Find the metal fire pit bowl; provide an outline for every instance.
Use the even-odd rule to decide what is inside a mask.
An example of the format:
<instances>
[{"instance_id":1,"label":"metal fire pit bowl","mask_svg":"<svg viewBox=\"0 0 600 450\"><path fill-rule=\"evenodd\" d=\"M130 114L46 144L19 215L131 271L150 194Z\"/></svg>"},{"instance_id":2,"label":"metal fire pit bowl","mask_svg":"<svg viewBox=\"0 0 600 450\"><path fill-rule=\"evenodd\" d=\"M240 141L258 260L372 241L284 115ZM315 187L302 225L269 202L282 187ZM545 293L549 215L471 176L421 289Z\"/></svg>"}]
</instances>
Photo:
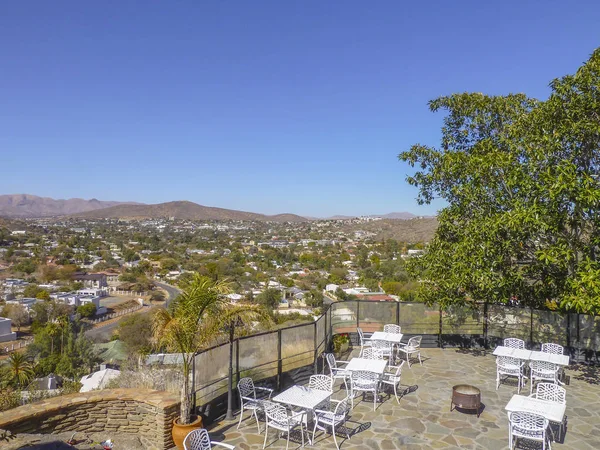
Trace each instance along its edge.
<instances>
[{"instance_id":1,"label":"metal fire pit bowl","mask_svg":"<svg viewBox=\"0 0 600 450\"><path fill-rule=\"evenodd\" d=\"M462 384L453 386L452 391L451 407L449 411L453 411L453 409L458 408L469 410L475 410L478 418L480 414L481 402L481 391L476 387L470 385Z\"/></svg>"}]
</instances>

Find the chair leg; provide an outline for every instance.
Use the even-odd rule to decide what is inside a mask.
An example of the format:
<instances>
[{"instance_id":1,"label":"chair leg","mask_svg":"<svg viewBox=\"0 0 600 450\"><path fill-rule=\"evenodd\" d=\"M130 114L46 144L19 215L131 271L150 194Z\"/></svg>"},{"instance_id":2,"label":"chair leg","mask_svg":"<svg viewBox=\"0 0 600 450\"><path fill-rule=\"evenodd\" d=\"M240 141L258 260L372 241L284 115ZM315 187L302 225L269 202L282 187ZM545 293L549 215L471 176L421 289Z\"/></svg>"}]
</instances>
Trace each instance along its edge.
<instances>
[{"instance_id":1,"label":"chair leg","mask_svg":"<svg viewBox=\"0 0 600 450\"><path fill-rule=\"evenodd\" d=\"M334 442L336 446L337 450L339 450L339 446L337 442L335 431L335 425L332 424L332 433Z\"/></svg>"},{"instance_id":2,"label":"chair leg","mask_svg":"<svg viewBox=\"0 0 600 450\"><path fill-rule=\"evenodd\" d=\"M265 437L263 445L263 450L265 449L267 441L268 433L268 425L267 423L265 430Z\"/></svg>"},{"instance_id":3,"label":"chair leg","mask_svg":"<svg viewBox=\"0 0 600 450\"><path fill-rule=\"evenodd\" d=\"M303 448L305 444L304 437L304 431L303 424L301 421L300 426L301 438L302 442L302 446Z\"/></svg>"},{"instance_id":4,"label":"chair leg","mask_svg":"<svg viewBox=\"0 0 600 450\"><path fill-rule=\"evenodd\" d=\"M288 429L287 435L286 450L288 450L289 446L289 443L291 430Z\"/></svg>"},{"instance_id":5,"label":"chair leg","mask_svg":"<svg viewBox=\"0 0 600 450\"><path fill-rule=\"evenodd\" d=\"M420 353L420 349L418 353L418 357L420 364L421 366L422 364L421 356Z\"/></svg>"},{"instance_id":6,"label":"chair leg","mask_svg":"<svg viewBox=\"0 0 600 450\"><path fill-rule=\"evenodd\" d=\"M497 391L500 385L500 374L497 370L496 388Z\"/></svg>"},{"instance_id":7,"label":"chair leg","mask_svg":"<svg viewBox=\"0 0 600 450\"><path fill-rule=\"evenodd\" d=\"M242 404L242 406L240 412L240 416L237 428L238 429L240 428L242 420L244 409Z\"/></svg>"},{"instance_id":8,"label":"chair leg","mask_svg":"<svg viewBox=\"0 0 600 450\"><path fill-rule=\"evenodd\" d=\"M257 424L258 434L260 434L260 423L258 417L257 411L255 408L253 412Z\"/></svg>"},{"instance_id":9,"label":"chair leg","mask_svg":"<svg viewBox=\"0 0 600 450\"><path fill-rule=\"evenodd\" d=\"M406 355L406 357L409 368L411 367L409 355L409 352L407 352Z\"/></svg>"},{"instance_id":10,"label":"chair leg","mask_svg":"<svg viewBox=\"0 0 600 450\"><path fill-rule=\"evenodd\" d=\"M315 422L313 430L312 439L313 445L314 443L316 430L317 428L318 421L315 417Z\"/></svg>"},{"instance_id":11,"label":"chair leg","mask_svg":"<svg viewBox=\"0 0 600 450\"><path fill-rule=\"evenodd\" d=\"M393 385L394 390L394 394L396 398L398 405L399 403L399 401L397 393L397 386L395 382Z\"/></svg>"}]
</instances>

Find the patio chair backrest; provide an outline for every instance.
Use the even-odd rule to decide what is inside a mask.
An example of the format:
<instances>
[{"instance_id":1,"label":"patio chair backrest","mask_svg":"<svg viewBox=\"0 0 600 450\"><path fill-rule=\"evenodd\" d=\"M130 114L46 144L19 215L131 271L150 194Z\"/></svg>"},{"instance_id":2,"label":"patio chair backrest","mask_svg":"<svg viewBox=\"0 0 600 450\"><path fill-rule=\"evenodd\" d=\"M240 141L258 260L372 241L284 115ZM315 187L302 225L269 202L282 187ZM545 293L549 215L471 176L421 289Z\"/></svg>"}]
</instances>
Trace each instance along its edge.
<instances>
[{"instance_id":1,"label":"patio chair backrest","mask_svg":"<svg viewBox=\"0 0 600 450\"><path fill-rule=\"evenodd\" d=\"M538 399L550 401L559 403L564 404L566 403L566 390L562 387L558 385L551 383L547 383L541 382L537 384L536 391L536 398Z\"/></svg>"},{"instance_id":2,"label":"patio chair backrest","mask_svg":"<svg viewBox=\"0 0 600 450\"><path fill-rule=\"evenodd\" d=\"M364 335L363 330L359 327L357 327L357 331L359 338L361 346L362 345L364 344Z\"/></svg>"},{"instance_id":3,"label":"patio chair backrest","mask_svg":"<svg viewBox=\"0 0 600 450\"><path fill-rule=\"evenodd\" d=\"M352 372L352 385L356 387L367 388L372 388L377 386L379 382L379 374L369 371L364 371L361 370Z\"/></svg>"},{"instance_id":4,"label":"patio chair backrest","mask_svg":"<svg viewBox=\"0 0 600 450\"><path fill-rule=\"evenodd\" d=\"M200 428L202 429L196 429L187 434L184 440L184 445L187 450L211 450L211 443L210 438L206 429Z\"/></svg>"},{"instance_id":5,"label":"patio chair backrest","mask_svg":"<svg viewBox=\"0 0 600 450\"><path fill-rule=\"evenodd\" d=\"M318 374L310 376L309 381L309 388L314 389L322 390L332 392L333 390L333 378L327 375Z\"/></svg>"},{"instance_id":6,"label":"patio chair backrest","mask_svg":"<svg viewBox=\"0 0 600 450\"><path fill-rule=\"evenodd\" d=\"M555 364L551 362L545 361L539 361L533 360L531 361L530 362L530 367L533 372L555 372L558 370L558 366Z\"/></svg>"},{"instance_id":7,"label":"patio chair backrest","mask_svg":"<svg viewBox=\"0 0 600 450\"><path fill-rule=\"evenodd\" d=\"M504 346L506 347L518 349L525 349L525 343L523 340L515 338L505 338L503 342Z\"/></svg>"},{"instance_id":8,"label":"patio chair backrest","mask_svg":"<svg viewBox=\"0 0 600 450\"><path fill-rule=\"evenodd\" d=\"M289 428L289 416L286 408L282 405L270 402L265 402L265 412L267 419L267 421L275 424L280 427Z\"/></svg>"},{"instance_id":9,"label":"patio chair backrest","mask_svg":"<svg viewBox=\"0 0 600 450\"><path fill-rule=\"evenodd\" d=\"M387 333L401 334L401 328L399 325L393 324L385 324L384 327L383 331Z\"/></svg>"},{"instance_id":10,"label":"patio chair backrest","mask_svg":"<svg viewBox=\"0 0 600 450\"><path fill-rule=\"evenodd\" d=\"M407 349L410 350L415 350L419 349L421 344L422 336L414 336L409 339L407 345Z\"/></svg>"},{"instance_id":11,"label":"patio chair backrest","mask_svg":"<svg viewBox=\"0 0 600 450\"><path fill-rule=\"evenodd\" d=\"M362 358L367 359L374 359L379 360L383 359L383 353L380 349L372 347L368 347L363 350Z\"/></svg>"},{"instance_id":12,"label":"patio chair backrest","mask_svg":"<svg viewBox=\"0 0 600 450\"><path fill-rule=\"evenodd\" d=\"M501 367L510 368L519 368L521 364L521 362L519 359L507 356L498 356L496 360L496 362L497 366Z\"/></svg>"},{"instance_id":13,"label":"patio chair backrest","mask_svg":"<svg viewBox=\"0 0 600 450\"><path fill-rule=\"evenodd\" d=\"M372 343L372 347L381 351L388 351L392 348L392 344L390 342L383 340L373 340Z\"/></svg>"},{"instance_id":14,"label":"patio chair backrest","mask_svg":"<svg viewBox=\"0 0 600 450\"><path fill-rule=\"evenodd\" d=\"M338 403L334 410L334 414L337 415L345 415L350 409L350 397L348 396Z\"/></svg>"},{"instance_id":15,"label":"patio chair backrest","mask_svg":"<svg viewBox=\"0 0 600 450\"><path fill-rule=\"evenodd\" d=\"M562 355L564 353L564 349L561 345L553 343L545 343L541 345L541 351L545 353Z\"/></svg>"},{"instance_id":16,"label":"patio chair backrest","mask_svg":"<svg viewBox=\"0 0 600 450\"><path fill-rule=\"evenodd\" d=\"M337 362L336 364L335 356L331 353L325 353L325 358L329 367L331 373L333 373L336 371L337 367Z\"/></svg>"},{"instance_id":17,"label":"patio chair backrest","mask_svg":"<svg viewBox=\"0 0 600 450\"><path fill-rule=\"evenodd\" d=\"M239 380L238 385L238 390L240 397L247 397L256 398L255 387L252 378L246 377Z\"/></svg>"},{"instance_id":18,"label":"patio chair backrest","mask_svg":"<svg viewBox=\"0 0 600 450\"><path fill-rule=\"evenodd\" d=\"M542 435L545 431L549 424L548 420L539 415L527 412L517 411L519 412L512 412L509 417L511 429L523 434L529 435L533 437Z\"/></svg>"}]
</instances>

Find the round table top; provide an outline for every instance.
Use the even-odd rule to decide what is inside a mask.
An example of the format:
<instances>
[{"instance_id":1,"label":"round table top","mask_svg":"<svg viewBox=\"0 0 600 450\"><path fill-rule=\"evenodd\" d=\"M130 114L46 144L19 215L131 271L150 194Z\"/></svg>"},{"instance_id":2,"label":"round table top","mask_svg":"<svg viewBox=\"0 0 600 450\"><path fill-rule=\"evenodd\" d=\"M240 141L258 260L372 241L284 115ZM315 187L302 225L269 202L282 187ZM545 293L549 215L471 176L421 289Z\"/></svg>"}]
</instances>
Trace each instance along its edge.
<instances>
[{"instance_id":1,"label":"round table top","mask_svg":"<svg viewBox=\"0 0 600 450\"><path fill-rule=\"evenodd\" d=\"M460 384L462 385L457 385L453 386L453 391L464 395L476 395L481 393L479 388L476 387L471 385L465 384Z\"/></svg>"}]
</instances>

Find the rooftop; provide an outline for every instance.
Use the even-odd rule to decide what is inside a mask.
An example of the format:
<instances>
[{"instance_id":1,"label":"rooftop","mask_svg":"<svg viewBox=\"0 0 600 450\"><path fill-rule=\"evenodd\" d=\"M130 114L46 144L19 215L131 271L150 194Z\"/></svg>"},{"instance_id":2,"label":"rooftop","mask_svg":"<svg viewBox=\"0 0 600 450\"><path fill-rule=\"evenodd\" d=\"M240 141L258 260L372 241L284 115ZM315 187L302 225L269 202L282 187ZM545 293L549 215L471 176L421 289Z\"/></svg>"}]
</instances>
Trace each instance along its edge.
<instances>
[{"instance_id":1,"label":"rooftop","mask_svg":"<svg viewBox=\"0 0 600 450\"><path fill-rule=\"evenodd\" d=\"M343 440L343 433L339 434L339 442L343 450L374 449L480 449L491 450L508 448L508 425L507 414L504 408L512 396L517 393L516 383L506 382L495 390L496 364L491 350L473 350L422 348L423 365L412 364L411 368L404 366L401 385L403 392L399 405L393 396L384 395L375 412L370 398L363 402L357 397L348 425L352 432L350 440ZM567 387L567 426L564 438L552 443L552 449L600 449L600 373L598 368L584 365L565 369L569 381ZM221 421L208 428L212 438L233 445L240 449L261 449L265 433L258 435L253 419L245 419L238 431L237 420L231 422ZM450 413L450 399L453 385L466 383L480 388L484 407L479 418L475 414L455 410ZM317 432L314 448L335 448L331 435ZM285 438L277 440L276 432L270 430L267 449L285 448ZM342 398L345 393L342 383L338 382L335 387L334 398ZM295 445L290 444L290 448L297 448L300 444L299 436L291 435ZM529 395L528 383L520 394Z\"/></svg>"}]
</instances>

